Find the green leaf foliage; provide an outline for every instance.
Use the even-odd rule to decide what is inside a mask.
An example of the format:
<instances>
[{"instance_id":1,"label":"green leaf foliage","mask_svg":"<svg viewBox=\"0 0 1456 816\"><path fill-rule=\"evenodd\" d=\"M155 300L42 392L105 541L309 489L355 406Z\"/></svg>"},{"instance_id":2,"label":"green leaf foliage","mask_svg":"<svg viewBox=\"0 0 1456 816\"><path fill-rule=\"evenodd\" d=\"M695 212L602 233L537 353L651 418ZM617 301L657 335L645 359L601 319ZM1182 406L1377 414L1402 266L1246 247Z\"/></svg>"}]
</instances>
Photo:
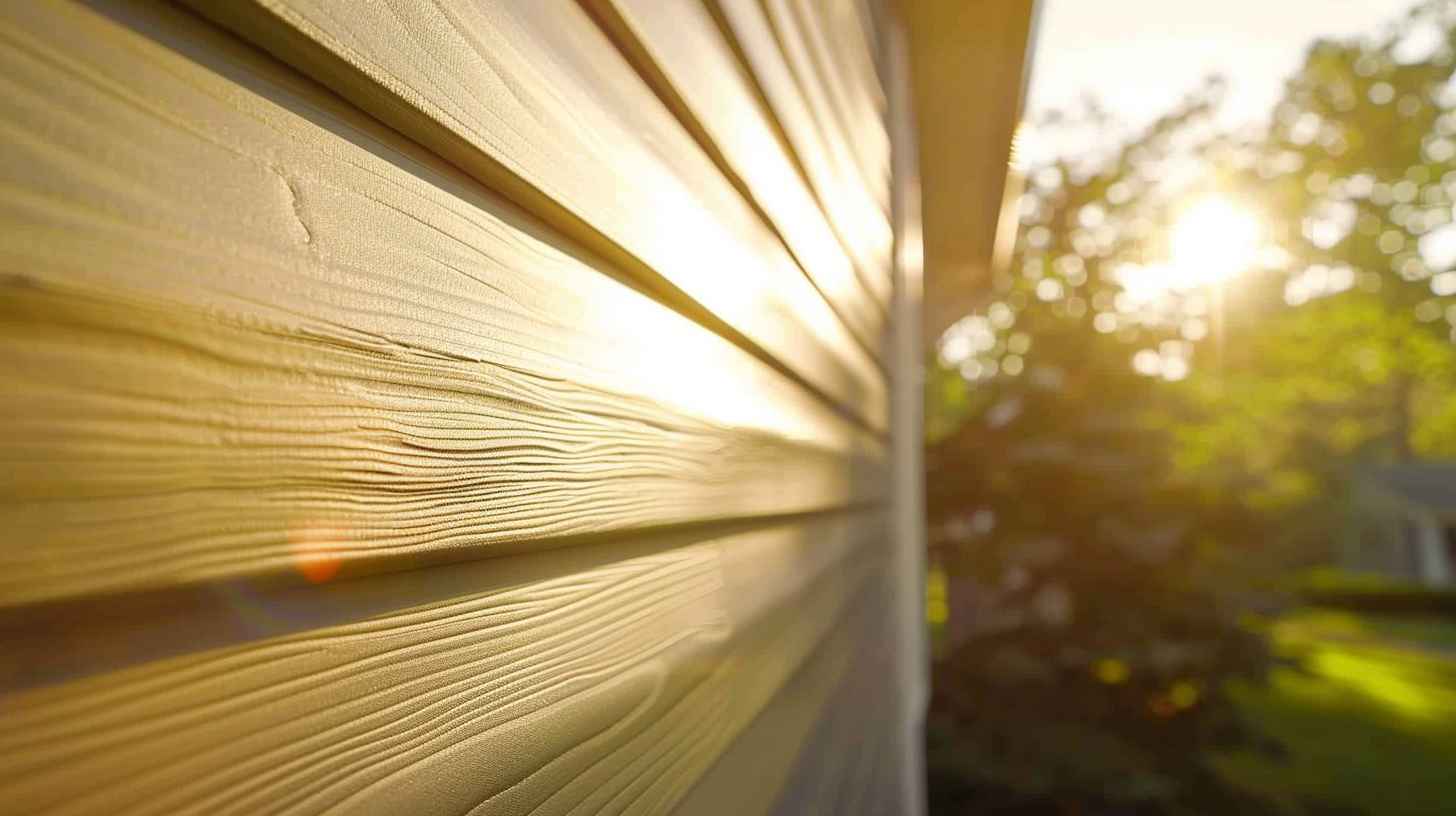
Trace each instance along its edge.
<instances>
[{"instance_id":1,"label":"green leaf foliage","mask_svg":"<svg viewBox=\"0 0 1456 816\"><path fill-rule=\"evenodd\" d=\"M1456 457L1456 226L1451 222L1456 186L1456 2L1423 2L1374 38L1313 44L1264 130L1222 133L1212 123L1222 86L1212 79L1147 130L1103 154L1067 158L1032 172L1021 206L1021 225L1011 266L989 282L985 308L950 329L927 366L928 505L933 564L946 575L952 613L938 632L930 762L946 805L1002 813L1257 813L1277 808L1228 786L1205 760L1215 746L1278 749L1245 724L1225 690L1234 679L1258 685L1275 662L1255 621L1278 610L1280 576L1327 560L1351 468L1368 463ZM1181 285L1170 279L1168 235L1190 202L1216 195L1257 214L1263 248L1247 270L1222 285ZM1108 123L1094 105L1084 116L1050 116L1045 127Z\"/></svg>"}]
</instances>

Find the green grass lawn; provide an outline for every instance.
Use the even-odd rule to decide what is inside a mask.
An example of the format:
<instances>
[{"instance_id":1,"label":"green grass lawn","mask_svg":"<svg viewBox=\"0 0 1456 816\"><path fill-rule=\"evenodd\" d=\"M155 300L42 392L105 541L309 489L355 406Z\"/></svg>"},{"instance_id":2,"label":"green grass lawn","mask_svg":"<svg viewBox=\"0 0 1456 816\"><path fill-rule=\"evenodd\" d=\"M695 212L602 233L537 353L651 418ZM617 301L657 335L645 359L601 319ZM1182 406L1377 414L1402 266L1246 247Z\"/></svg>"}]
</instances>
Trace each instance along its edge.
<instances>
[{"instance_id":1,"label":"green grass lawn","mask_svg":"<svg viewBox=\"0 0 1456 816\"><path fill-rule=\"evenodd\" d=\"M1444 816L1456 813L1456 625L1444 622L1362 618L1351 614L1311 611L1286 618L1272 628L1279 651L1301 659L1301 670L1278 669L1267 689L1238 688L1236 698L1256 725L1285 745L1290 756L1282 762L1250 754L1226 755L1215 760L1219 770L1236 783L1287 802L1312 801L1343 804L1373 816Z\"/></svg>"}]
</instances>

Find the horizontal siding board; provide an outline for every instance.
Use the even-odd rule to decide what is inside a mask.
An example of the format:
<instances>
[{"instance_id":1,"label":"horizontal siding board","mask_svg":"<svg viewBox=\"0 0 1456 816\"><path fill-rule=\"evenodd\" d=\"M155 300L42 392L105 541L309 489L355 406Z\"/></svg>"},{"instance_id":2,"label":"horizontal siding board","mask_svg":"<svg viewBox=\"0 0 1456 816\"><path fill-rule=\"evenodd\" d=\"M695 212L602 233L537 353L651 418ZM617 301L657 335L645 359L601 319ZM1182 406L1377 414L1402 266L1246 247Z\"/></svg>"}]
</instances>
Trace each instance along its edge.
<instances>
[{"instance_id":1,"label":"horizontal siding board","mask_svg":"<svg viewBox=\"0 0 1456 816\"><path fill-rule=\"evenodd\" d=\"M476 593L298 634L174 658L0 698L0 797L19 812L88 813L465 813L666 813L764 709L856 605L862 587L882 569L884 518L875 514L745 533L524 584Z\"/></svg>"},{"instance_id":2,"label":"horizontal siding board","mask_svg":"<svg viewBox=\"0 0 1456 816\"><path fill-rule=\"evenodd\" d=\"M819 206L764 105L760 102L751 77L735 56L709 12L698 2L661 3L654 0L589 0L585 5L605 24L653 82L667 85L659 92L686 108L680 115L701 128L712 146L785 238L807 272L852 327L876 349L880 346L887 304L880 303L859 276L884 273L880 269L857 271Z\"/></svg>"},{"instance_id":3,"label":"horizontal siding board","mask_svg":"<svg viewBox=\"0 0 1456 816\"><path fill-rule=\"evenodd\" d=\"M872 101L875 109L882 119L887 115L889 106L877 56L881 47L875 21L875 10L871 8L869 0L814 0L822 19L826 20L832 33L829 39L830 44L838 48L843 59L842 68Z\"/></svg>"},{"instance_id":4,"label":"horizontal siding board","mask_svg":"<svg viewBox=\"0 0 1456 816\"><path fill-rule=\"evenodd\" d=\"M883 492L879 441L746 352L600 271L592 256L560 243L451 168L188 14L119 3L111 18L63 1L6 5L0 59L7 122L0 130L4 264L0 303L0 429L0 515L8 529L0 554L0 607L254 575L325 578L384 568L393 557L463 558L654 526L819 510L878 501Z\"/></svg>"},{"instance_id":5,"label":"horizontal siding board","mask_svg":"<svg viewBox=\"0 0 1456 816\"><path fill-rule=\"evenodd\" d=\"M787 783L782 787L770 813L774 816L796 816L803 813L830 813L847 815L897 813L899 776L896 752L905 737L897 731L902 722L896 715L893 692L894 670L884 661L868 661L846 679L825 704L814 733L804 745Z\"/></svg>"},{"instance_id":6,"label":"horizontal siding board","mask_svg":"<svg viewBox=\"0 0 1456 816\"><path fill-rule=\"evenodd\" d=\"M834 121L817 86L802 87L759 0L703 0L720 18L739 49L806 172L835 229L863 268L879 271L867 278L882 302L888 302L891 288L890 265L892 238L884 196L862 177L843 128Z\"/></svg>"},{"instance_id":7,"label":"horizontal siding board","mask_svg":"<svg viewBox=\"0 0 1456 816\"><path fill-rule=\"evenodd\" d=\"M888 102L864 34L866 28L862 23L854 0L795 0L806 25L817 27L818 43L827 66L826 78L838 82L856 120L876 123L878 132L882 134L886 160L884 173L889 176L889 146L888 127L884 124L888 111Z\"/></svg>"},{"instance_id":8,"label":"horizontal siding board","mask_svg":"<svg viewBox=\"0 0 1456 816\"><path fill-rule=\"evenodd\" d=\"M889 213L889 144L887 131L877 112L853 92L846 79L837 69L822 17L810 6L810 0L760 0L777 36L777 41L806 95L829 130L838 130L867 188L884 212Z\"/></svg>"},{"instance_id":9,"label":"horizontal siding board","mask_svg":"<svg viewBox=\"0 0 1456 816\"><path fill-rule=\"evenodd\" d=\"M262 0L225 4L196 1L196 7L329 86L561 229L613 259L650 286L685 295L874 428L885 428L886 392L882 370L818 292L783 244L651 91L589 17L572 0L423 4L406 0L339 4L307 0Z\"/></svg>"},{"instance_id":10,"label":"horizontal siding board","mask_svg":"<svg viewBox=\"0 0 1456 816\"><path fill-rule=\"evenodd\" d=\"M684 797L674 812L680 816L752 816L756 814L814 814L889 813L897 810L886 804L885 766L890 747L899 743L892 729L897 724L894 667L887 649L869 646L893 641L887 581L878 575L868 580L850 613L845 614L833 635L825 638L801 668Z\"/></svg>"},{"instance_id":11,"label":"horizontal siding board","mask_svg":"<svg viewBox=\"0 0 1456 816\"><path fill-rule=\"evenodd\" d=\"M817 87L828 103L831 114L849 136L849 145L872 192L886 210L890 207L890 135L884 123L884 114L868 85L872 77L857 77L842 58L843 39L854 34L832 24L837 21L815 8L814 0L763 0L779 32L779 40L792 64L799 63L799 82Z\"/></svg>"},{"instance_id":12,"label":"horizontal siding board","mask_svg":"<svg viewBox=\"0 0 1456 816\"><path fill-rule=\"evenodd\" d=\"M95 595L0 610L0 689L8 693L78 679L170 657L306 632L492 590L534 583L772 526L830 520L838 513L795 517L797 522L766 522L761 519L613 538L583 546L570 546L348 577L320 583L286 584L274 581L231 578L224 581L163 588L123 595Z\"/></svg>"}]
</instances>

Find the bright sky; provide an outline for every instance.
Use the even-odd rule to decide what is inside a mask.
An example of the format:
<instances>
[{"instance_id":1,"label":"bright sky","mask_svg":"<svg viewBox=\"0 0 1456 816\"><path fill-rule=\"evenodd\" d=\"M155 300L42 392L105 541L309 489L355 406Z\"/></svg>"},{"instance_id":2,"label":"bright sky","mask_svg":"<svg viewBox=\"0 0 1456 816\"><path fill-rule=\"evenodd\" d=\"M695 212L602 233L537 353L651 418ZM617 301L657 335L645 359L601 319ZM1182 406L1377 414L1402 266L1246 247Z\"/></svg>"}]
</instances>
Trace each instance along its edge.
<instances>
[{"instance_id":1,"label":"bright sky","mask_svg":"<svg viewBox=\"0 0 1456 816\"><path fill-rule=\"evenodd\" d=\"M1221 73L1229 82L1221 121L1232 125L1264 119L1279 97L1284 80L1301 65L1306 48L1315 38L1361 36L1377 31L1413 5L1415 0L1043 0L1028 96L1028 112L1033 116L1050 109L1073 108L1085 89L1093 90L1106 107L1133 128L1149 124L1210 73ZM1035 165L1076 147L1075 142L1034 138L1028 150Z\"/></svg>"}]
</instances>

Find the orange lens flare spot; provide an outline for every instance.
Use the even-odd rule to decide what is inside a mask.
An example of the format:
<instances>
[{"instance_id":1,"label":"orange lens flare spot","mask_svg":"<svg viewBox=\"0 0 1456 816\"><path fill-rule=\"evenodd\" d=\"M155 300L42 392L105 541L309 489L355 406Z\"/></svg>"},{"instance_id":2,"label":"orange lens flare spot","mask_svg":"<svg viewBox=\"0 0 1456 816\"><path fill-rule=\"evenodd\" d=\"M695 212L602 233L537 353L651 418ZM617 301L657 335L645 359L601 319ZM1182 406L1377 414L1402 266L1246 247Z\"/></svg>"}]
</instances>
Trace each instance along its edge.
<instances>
[{"instance_id":1,"label":"orange lens flare spot","mask_svg":"<svg viewBox=\"0 0 1456 816\"><path fill-rule=\"evenodd\" d=\"M1177 705L1165 695L1158 695L1148 699L1147 704L1150 711L1158 717L1170 717L1178 713L1179 709Z\"/></svg>"},{"instance_id":2,"label":"orange lens flare spot","mask_svg":"<svg viewBox=\"0 0 1456 816\"><path fill-rule=\"evenodd\" d=\"M297 525L289 533L289 550L295 565L303 576L312 583L324 583L334 577L341 565L344 536L340 531L326 526L314 525Z\"/></svg>"}]
</instances>

